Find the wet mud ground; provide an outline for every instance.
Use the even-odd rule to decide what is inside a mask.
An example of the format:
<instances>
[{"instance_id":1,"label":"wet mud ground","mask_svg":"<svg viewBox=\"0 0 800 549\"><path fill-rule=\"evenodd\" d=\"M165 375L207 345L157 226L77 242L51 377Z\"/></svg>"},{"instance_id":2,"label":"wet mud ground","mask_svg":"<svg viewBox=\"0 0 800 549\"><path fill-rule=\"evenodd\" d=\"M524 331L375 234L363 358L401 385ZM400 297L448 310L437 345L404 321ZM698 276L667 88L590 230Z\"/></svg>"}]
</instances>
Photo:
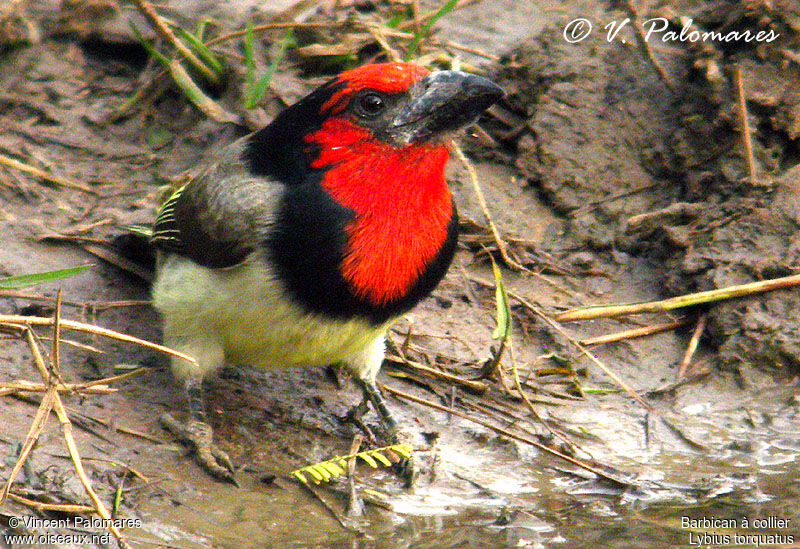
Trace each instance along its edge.
<instances>
[{"instance_id":1,"label":"wet mud ground","mask_svg":"<svg viewBox=\"0 0 800 549\"><path fill-rule=\"evenodd\" d=\"M122 483L118 516L141 519L141 526L123 531L134 547L548 547L688 545L702 534L782 534L800 542L799 424L800 291L791 289L689 311L686 327L650 337L594 347L591 351L654 408L650 414L530 308L512 297L514 361L539 420L513 388L509 353L504 356L505 382L495 377L482 396L392 362L385 365L380 381L388 387L446 406L499 427L527 429L529 438L569 451L568 438L576 456L605 466L624 483L606 482L558 458L460 417L391 396L388 405L418 434L419 457L428 467L411 493L389 472L358 466L357 487L368 496L365 517L342 525L348 490L346 479L315 489L328 508L287 475L291 470L348 452L355 431L337 421L359 397L345 377L338 386L323 369L270 372L229 368L208 387L208 412L219 442L239 468L239 488L208 479L156 421L161 412L184 410L182 396L169 377L166 357L135 346L72 333L67 338L97 347L100 353L63 345L62 376L76 382L108 377L132 365L150 368L109 395L66 396L82 457L97 492L110 508ZM520 262L538 274L503 269L506 289L551 314L582 305L644 301L796 273L800 267L800 147L800 12L790 3L672 1L653 7L653 14L687 16L706 29L772 28L782 36L774 44L737 44L711 49L653 41L651 62L629 25L611 43L597 31L579 44L567 44L561 31L570 20L583 16L600 25L630 14L589 1L530 3L483 0L458 9L439 20L437 36L498 56L492 60L462 51L461 59L496 79L509 92L506 100L459 140L474 164L495 222ZM208 119L171 89L110 125L101 122L158 71L133 38L127 20L147 28L132 8L101 2L23 2L26 25L3 27L24 36L36 29L40 41L5 46L0 57L0 152L90 187L88 192L60 187L11 169L0 168L0 275L18 275L92 263L94 268L67 281L30 288L27 293L51 297L62 288L64 317L92 322L148 340L160 341L159 318L147 304L109 308L111 302L148 300L147 284L87 253L80 245L113 239L126 225L150 222L163 189L215 147L242 133ZM497 253L465 171L454 158L448 176L464 222L461 248L447 277L431 298L398 324L391 339L401 344L407 335L412 359L472 379L492 353L496 300L487 252ZM71 466L56 420L52 418L15 486L15 492L55 503L88 503ZM293 3L253 12L246 3L172 2L165 10L191 28L206 14L227 31L262 22ZM289 56L280 67L256 124L314 87L326 72L310 60ZM0 401L0 478L8 478L37 406L4 395ZM0 381L38 380L28 346L17 338L0 334ZM600 320L563 325L577 340L670 319L665 315L642 315L626 320ZM786 529L726 529L683 526L682 517L745 518L790 520ZM757 181L750 181L737 114L737 66L749 108ZM0 314L52 315L53 302L30 297L0 298ZM673 384L690 336L701 313L709 322L685 383ZM9 531L9 518L37 513L11 500L0 507L0 526ZM326 4L301 15L315 20L340 17ZM235 111L237 72L219 101ZM367 4L338 8L363 17L374 16ZM322 32L299 39L331 43L341 38ZM82 242L41 240L51 235L83 236ZM284 35L265 33L267 47Z\"/></svg>"}]
</instances>

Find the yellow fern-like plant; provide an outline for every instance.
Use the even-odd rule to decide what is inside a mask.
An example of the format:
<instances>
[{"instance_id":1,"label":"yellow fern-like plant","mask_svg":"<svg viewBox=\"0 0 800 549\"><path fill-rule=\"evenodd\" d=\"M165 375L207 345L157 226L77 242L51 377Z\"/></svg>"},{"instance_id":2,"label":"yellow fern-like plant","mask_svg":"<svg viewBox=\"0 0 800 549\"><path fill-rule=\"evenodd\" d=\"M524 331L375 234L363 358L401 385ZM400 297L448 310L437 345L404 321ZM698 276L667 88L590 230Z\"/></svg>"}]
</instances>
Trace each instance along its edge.
<instances>
[{"instance_id":1,"label":"yellow fern-like plant","mask_svg":"<svg viewBox=\"0 0 800 549\"><path fill-rule=\"evenodd\" d=\"M410 458L413 450L409 444L397 444L356 453L344 456L337 456L331 459L304 467L291 472L292 476L307 485L309 476L315 483L326 482L344 475L348 460L353 459L360 459L375 469L381 466L389 467L393 463L386 455L396 454L406 459Z\"/></svg>"}]
</instances>

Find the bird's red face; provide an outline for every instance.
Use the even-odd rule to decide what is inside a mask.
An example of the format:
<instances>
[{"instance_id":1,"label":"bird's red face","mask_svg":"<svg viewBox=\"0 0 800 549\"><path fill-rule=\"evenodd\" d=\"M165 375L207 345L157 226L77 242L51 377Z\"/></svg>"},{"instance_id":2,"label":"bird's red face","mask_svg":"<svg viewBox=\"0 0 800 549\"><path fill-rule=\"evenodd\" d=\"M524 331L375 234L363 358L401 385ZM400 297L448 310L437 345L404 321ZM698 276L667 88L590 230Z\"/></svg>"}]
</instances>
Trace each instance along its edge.
<instances>
[{"instance_id":1,"label":"bird's red face","mask_svg":"<svg viewBox=\"0 0 800 549\"><path fill-rule=\"evenodd\" d=\"M320 114L328 124L350 123L353 129L394 147L433 142L442 143L450 137L453 131L465 126L503 95L503 91L495 84L484 78L456 71L443 71L434 73L416 64L396 62L368 65L344 72L327 86L336 89L320 108Z\"/></svg>"},{"instance_id":2,"label":"bird's red face","mask_svg":"<svg viewBox=\"0 0 800 549\"><path fill-rule=\"evenodd\" d=\"M319 130L306 136L306 142L318 146L318 154L311 166L328 170L321 183L335 200L356 213L356 218L349 226L349 251L341 267L343 275L359 295L376 304L387 303L405 296L438 253L448 236L448 226L452 217L452 204L443 173L449 155L445 143L454 131L472 120L504 94L499 87L483 78L453 71L433 73L417 65L406 63L387 63L364 66L341 74L333 85L338 88L320 108L325 119Z\"/></svg>"},{"instance_id":3,"label":"bird's red face","mask_svg":"<svg viewBox=\"0 0 800 549\"><path fill-rule=\"evenodd\" d=\"M326 278L340 278L354 301L353 307L374 319L388 318L409 308L431 290L449 265L455 243L455 212L443 172L448 158L447 142L454 132L476 119L479 114L502 97L504 91L485 78L454 71L433 72L411 63L385 63L365 66L346 71L279 115L261 139L269 142L262 155L254 144L248 152L252 172L276 177L291 185L313 183L323 194L313 195L321 208L325 208L328 226L334 221L333 209L324 204L331 199L346 217L342 250L332 255L337 273ZM327 309L315 302L326 302L333 286L325 292L303 286L301 268L289 264L301 260L308 263L304 272L323 269L297 253L286 259L287 271L295 272L297 291L314 295L306 301L320 310L331 312L343 302L342 294ZM309 227L323 221L299 220Z\"/></svg>"}]
</instances>

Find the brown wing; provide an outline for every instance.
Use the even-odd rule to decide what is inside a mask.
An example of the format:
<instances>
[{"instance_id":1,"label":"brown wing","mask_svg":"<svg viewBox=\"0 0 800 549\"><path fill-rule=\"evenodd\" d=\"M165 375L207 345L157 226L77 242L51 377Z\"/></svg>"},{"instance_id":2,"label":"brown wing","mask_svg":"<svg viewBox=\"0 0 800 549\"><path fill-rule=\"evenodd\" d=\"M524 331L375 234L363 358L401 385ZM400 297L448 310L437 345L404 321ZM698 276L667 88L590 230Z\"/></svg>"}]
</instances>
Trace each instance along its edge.
<instances>
[{"instance_id":1,"label":"brown wing","mask_svg":"<svg viewBox=\"0 0 800 549\"><path fill-rule=\"evenodd\" d=\"M151 242L157 249L186 256L201 265L213 268L231 267L242 262L265 238L271 225L278 198L282 190L282 184L261 176L254 176L247 171L247 164L240 159L244 141L240 140L225 148L199 176L174 192L160 209L154 224Z\"/></svg>"}]
</instances>

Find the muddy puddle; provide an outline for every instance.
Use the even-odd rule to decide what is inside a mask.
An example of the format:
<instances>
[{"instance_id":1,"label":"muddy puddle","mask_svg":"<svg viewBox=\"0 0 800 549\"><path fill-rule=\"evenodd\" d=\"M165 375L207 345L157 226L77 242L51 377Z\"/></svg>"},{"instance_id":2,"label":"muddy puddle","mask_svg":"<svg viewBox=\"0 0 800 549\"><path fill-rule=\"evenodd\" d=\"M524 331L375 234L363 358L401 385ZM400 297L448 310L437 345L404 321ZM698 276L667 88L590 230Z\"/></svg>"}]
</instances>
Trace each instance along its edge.
<instances>
[{"instance_id":1,"label":"muddy puddle","mask_svg":"<svg viewBox=\"0 0 800 549\"><path fill-rule=\"evenodd\" d=\"M693 43L652 37L646 48L630 23L610 42L602 26L636 14L595 1L527 2L477 0L441 16L425 61L480 70L501 84L509 95L459 141L474 166L493 219L516 261L529 270L502 268L513 318L513 360L521 384L517 388L509 354L503 354L503 376L476 380L496 347L494 281L488 253L503 263L464 167L452 160L448 178L463 219L461 245L452 269L432 297L396 326L390 337L405 356L388 360L380 377L393 410L413 432L422 474L411 492L388 470L359 465L354 486L365 502L363 517L347 517L349 482L343 478L307 490L289 472L349 452L355 431L338 420L359 397L349 380L322 370L257 371L230 368L208 386L208 415L220 443L238 467L239 488L210 480L157 423L161 412L183 412L182 394L170 378L165 357L143 347L72 332L61 350L61 376L78 384L145 367L144 373L114 385L116 393L64 396L88 478L113 516L138 521L121 532L132 547L545 547L800 546L800 290L794 288L675 311L559 324L546 321L565 310L588 305L640 302L800 273L800 11L792 0L758 2L663 1L638 18L663 17L678 33L689 17L700 31L772 30L780 36L771 42ZM57 288L62 288L62 317L93 323L151 341L161 341L159 318L147 304L149 288L134 275L97 258L96 251L131 224L150 223L163 190L215 148L247 130L210 119L187 101L136 41L129 20L153 43L158 37L133 7L109 1L23 1L0 9L0 154L42 169L56 181L0 164L0 277L93 264L77 277L0 295L0 314L51 317ZM347 63L368 61L384 51L371 34L344 21L388 21L397 9L380 2L230 2L175 1L156 5L164 16L191 30L206 16L214 36L280 20L302 24L259 109L243 112L243 37L219 46L230 71L228 84L208 93L229 112L244 114L242 126L257 127ZM57 421L51 418L12 488L15 495L52 504L90 504L69 459ZM0 395L0 480L8 479L36 413L38 394L26 400ZM0 545L42 546L10 541L10 534L99 535L106 531L69 528L70 522L17 527L19 517L62 519L69 514L37 510L17 499L0 504ZM0 382L39 381L29 346L13 329L0 332ZM681 325L645 338L591 345L593 337L668 322ZM567 42L565 26L579 17L592 22L595 33ZM258 47L272 57L286 30L266 30ZM699 321L705 326L682 380L677 374ZM118 546L77 536L49 546ZM744 147L740 95L747 109L751 152ZM601 363L645 401L649 411L602 370ZM429 372L443 370L472 384L450 382ZM123 113L121 106L141 89L144 97ZM409 40L384 34L402 52ZM537 445L590 465L592 472ZM441 6L422 1L425 14Z\"/></svg>"}]
</instances>

